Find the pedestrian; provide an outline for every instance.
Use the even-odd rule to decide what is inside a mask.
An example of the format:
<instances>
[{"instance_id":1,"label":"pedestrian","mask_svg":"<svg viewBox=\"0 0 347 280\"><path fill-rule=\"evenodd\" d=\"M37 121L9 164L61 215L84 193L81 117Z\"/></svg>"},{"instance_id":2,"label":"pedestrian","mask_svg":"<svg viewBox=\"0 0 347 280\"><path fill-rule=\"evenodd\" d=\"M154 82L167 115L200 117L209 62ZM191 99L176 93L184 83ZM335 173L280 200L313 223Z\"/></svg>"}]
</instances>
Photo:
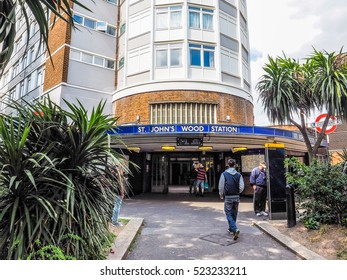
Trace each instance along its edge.
<instances>
[{"instance_id":1,"label":"pedestrian","mask_svg":"<svg viewBox=\"0 0 347 280\"><path fill-rule=\"evenodd\" d=\"M197 178L195 187L196 191L196 194L194 195L198 196L200 193L200 196L204 196L204 183L207 182L206 170L203 164L199 163L198 168Z\"/></svg>"},{"instance_id":2,"label":"pedestrian","mask_svg":"<svg viewBox=\"0 0 347 280\"><path fill-rule=\"evenodd\" d=\"M192 194L192 189L194 194L195 192L195 187L197 178L198 170L198 162L194 162L192 168L190 172L189 179L189 194Z\"/></svg>"},{"instance_id":3,"label":"pedestrian","mask_svg":"<svg viewBox=\"0 0 347 280\"><path fill-rule=\"evenodd\" d=\"M250 178L250 183L252 186L254 190L253 202L254 210L256 216L268 216L268 212L265 212L267 193L267 182L265 168L266 170L266 162L262 160L259 164L259 166L254 168L251 173Z\"/></svg>"},{"instance_id":4,"label":"pedestrian","mask_svg":"<svg viewBox=\"0 0 347 280\"><path fill-rule=\"evenodd\" d=\"M228 228L228 232L234 236L233 239L236 240L239 238L240 231L237 227L236 223L238 211L238 208L240 200L240 194L244 189L244 181L242 175L236 171L236 161L233 159L228 159L228 168L221 174L219 182L219 194L221 199L224 200L224 209L228 223L229 227Z\"/></svg>"},{"instance_id":5,"label":"pedestrian","mask_svg":"<svg viewBox=\"0 0 347 280\"><path fill-rule=\"evenodd\" d=\"M126 180L124 172L120 169L119 169L116 176L117 176L118 186L119 186L118 190L118 194L116 195L115 200L112 217L112 225L117 227L121 227L124 225L120 222L119 221L119 216L122 203L124 198L125 186Z\"/></svg>"}]
</instances>

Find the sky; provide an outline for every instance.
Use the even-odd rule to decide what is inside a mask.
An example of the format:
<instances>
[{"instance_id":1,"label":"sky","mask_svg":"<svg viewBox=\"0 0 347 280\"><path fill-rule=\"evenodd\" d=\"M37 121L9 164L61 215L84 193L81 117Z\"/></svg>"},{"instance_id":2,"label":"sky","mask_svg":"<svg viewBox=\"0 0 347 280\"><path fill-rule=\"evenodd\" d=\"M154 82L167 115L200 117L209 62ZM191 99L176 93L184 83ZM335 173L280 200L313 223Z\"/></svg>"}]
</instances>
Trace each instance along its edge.
<instances>
[{"instance_id":1,"label":"sky","mask_svg":"<svg viewBox=\"0 0 347 280\"><path fill-rule=\"evenodd\" d=\"M268 55L273 57L282 56L284 52L288 58L303 59L313 53L313 47L318 50L325 50L329 52L339 52L342 47L347 52L347 4L346 0L247 0L248 14L248 24L250 40L251 56L252 94L253 94L255 125L261 126L270 124L261 104L258 100L259 93L254 89L262 74L264 74L262 68L268 60ZM308 120L313 122L319 113L316 113Z\"/></svg>"}]
</instances>

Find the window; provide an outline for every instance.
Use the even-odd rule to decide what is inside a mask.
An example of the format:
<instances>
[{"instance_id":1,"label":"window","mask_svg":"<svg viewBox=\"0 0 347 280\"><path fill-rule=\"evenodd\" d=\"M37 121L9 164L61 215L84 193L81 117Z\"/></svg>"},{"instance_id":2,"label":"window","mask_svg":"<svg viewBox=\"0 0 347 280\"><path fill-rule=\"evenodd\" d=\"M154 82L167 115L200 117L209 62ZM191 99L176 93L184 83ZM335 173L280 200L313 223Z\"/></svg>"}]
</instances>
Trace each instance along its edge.
<instances>
[{"instance_id":1,"label":"window","mask_svg":"<svg viewBox=\"0 0 347 280\"><path fill-rule=\"evenodd\" d=\"M9 91L9 99L10 101L15 99L16 90L17 89L13 88Z\"/></svg>"},{"instance_id":2,"label":"window","mask_svg":"<svg viewBox=\"0 0 347 280\"><path fill-rule=\"evenodd\" d=\"M168 62L167 64L168 58L168 51L166 50L157 50L156 53L156 66L159 67L164 67L168 66Z\"/></svg>"},{"instance_id":3,"label":"window","mask_svg":"<svg viewBox=\"0 0 347 280\"><path fill-rule=\"evenodd\" d=\"M82 24L83 22L83 17L75 14L73 16L73 21L74 19L75 23Z\"/></svg>"},{"instance_id":4,"label":"window","mask_svg":"<svg viewBox=\"0 0 347 280\"><path fill-rule=\"evenodd\" d=\"M205 9L191 6L189 8L189 28L197 29L201 29L201 26L203 30L213 30L213 17L214 11L209 9Z\"/></svg>"},{"instance_id":5,"label":"window","mask_svg":"<svg viewBox=\"0 0 347 280\"><path fill-rule=\"evenodd\" d=\"M70 52L70 58L76 60L80 60L81 54L81 52L71 49Z\"/></svg>"},{"instance_id":6,"label":"window","mask_svg":"<svg viewBox=\"0 0 347 280\"><path fill-rule=\"evenodd\" d=\"M182 64L182 46L180 45L158 45L156 51L156 67L160 68L160 67L181 66Z\"/></svg>"},{"instance_id":7,"label":"window","mask_svg":"<svg viewBox=\"0 0 347 280\"><path fill-rule=\"evenodd\" d=\"M193 66L200 66L208 68L213 68L215 64L214 59L215 47L205 45L189 44L190 60L190 65Z\"/></svg>"},{"instance_id":8,"label":"window","mask_svg":"<svg viewBox=\"0 0 347 280\"><path fill-rule=\"evenodd\" d=\"M104 58L96 56L94 56L94 63L92 64L100 66L104 66Z\"/></svg>"},{"instance_id":9,"label":"window","mask_svg":"<svg viewBox=\"0 0 347 280\"><path fill-rule=\"evenodd\" d=\"M96 27L96 21L86 18L84 18L84 22L83 25L92 29L95 29Z\"/></svg>"},{"instance_id":10,"label":"window","mask_svg":"<svg viewBox=\"0 0 347 280\"><path fill-rule=\"evenodd\" d=\"M156 13L156 28L159 29L168 29L181 28L182 26L182 6L169 6L171 7L157 8Z\"/></svg>"},{"instance_id":11,"label":"window","mask_svg":"<svg viewBox=\"0 0 347 280\"><path fill-rule=\"evenodd\" d=\"M155 104L150 104L151 120L151 124L207 124L213 124L217 123L217 104L203 103L157 103Z\"/></svg>"},{"instance_id":12,"label":"window","mask_svg":"<svg viewBox=\"0 0 347 280\"><path fill-rule=\"evenodd\" d=\"M177 48L179 49L171 49L170 56L170 65L173 66L180 66L181 64L182 56L182 52L181 48Z\"/></svg>"},{"instance_id":13,"label":"window","mask_svg":"<svg viewBox=\"0 0 347 280\"><path fill-rule=\"evenodd\" d=\"M31 75L29 75L27 79L26 88L26 92L30 92L32 89L31 79Z\"/></svg>"},{"instance_id":14,"label":"window","mask_svg":"<svg viewBox=\"0 0 347 280\"><path fill-rule=\"evenodd\" d=\"M124 57L122 57L119 61L119 68L120 70L123 66L124 68L124 60L125 62Z\"/></svg>"},{"instance_id":15,"label":"window","mask_svg":"<svg viewBox=\"0 0 347 280\"><path fill-rule=\"evenodd\" d=\"M93 62L93 56L89 54L85 53L82 53L82 61L85 62L92 64Z\"/></svg>"},{"instance_id":16,"label":"window","mask_svg":"<svg viewBox=\"0 0 347 280\"><path fill-rule=\"evenodd\" d=\"M114 36L116 36L116 28L112 27L108 25L106 31L107 34Z\"/></svg>"},{"instance_id":17,"label":"window","mask_svg":"<svg viewBox=\"0 0 347 280\"><path fill-rule=\"evenodd\" d=\"M114 64L115 64L113 60L110 60L100 56L94 55L87 53L82 52L74 49L70 49L70 59L78 61L82 61L86 63L110 69L114 69Z\"/></svg>"},{"instance_id":18,"label":"window","mask_svg":"<svg viewBox=\"0 0 347 280\"><path fill-rule=\"evenodd\" d=\"M114 69L115 63L113 60L106 60L106 68L113 69Z\"/></svg>"},{"instance_id":19,"label":"window","mask_svg":"<svg viewBox=\"0 0 347 280\"><path fill-rule=\"evenodd\" d=\"M116 28L107 24L106 22L102 21L96 21L85 17L79 16L81 15L74 14L73 17L73 21L74 19L75 23L80 24L86 27L96 30L100 32L106 33L113 36L116 36Z\"/></svg>"},{"instance_id":20,"label":"window","mask_svg":"<svg viewBox=\"0 0 347 280\"><path fill-rule=\"evenodd\" d=\"M24 88L24 81L21 81L19 85L19 98L23 97L25 95Z\"/></svg>"},{"instance_id":21,"label":"window","mask_svg":"<svg viewBox=\"0 0 347 280\"><path fill-rule=\"evenodd\" d=\"M125 27L126 27L125 23L121 25L120 30L120 36L125 33Z\"/></svg>"}]
</instances>

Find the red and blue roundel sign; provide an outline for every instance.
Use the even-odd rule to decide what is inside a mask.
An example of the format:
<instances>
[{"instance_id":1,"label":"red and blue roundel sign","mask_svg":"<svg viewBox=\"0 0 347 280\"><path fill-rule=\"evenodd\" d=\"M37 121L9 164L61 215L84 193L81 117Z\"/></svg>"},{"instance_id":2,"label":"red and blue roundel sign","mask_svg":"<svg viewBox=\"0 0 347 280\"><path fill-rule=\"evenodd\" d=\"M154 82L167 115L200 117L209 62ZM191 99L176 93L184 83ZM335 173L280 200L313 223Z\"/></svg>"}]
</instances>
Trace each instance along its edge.
<instances>
[{"instance_id":1,"label":"red and blue roundel sign","mask_svg":"<svg viewBox=\"0 0 347 280\"><path fill-rule=\"evenodd\" d=\"M330 116L329 124L326 129L325 134L329 134L335 131L337 127L336 122L337 124L337 120L334 116ZM325 113L318 116L315 121L316 124L320 123L323 124L326 117L327 117L327 113ZM322 131L322 127L318 125L314 128L320 133Z\"/></svg>"}]
</instances>

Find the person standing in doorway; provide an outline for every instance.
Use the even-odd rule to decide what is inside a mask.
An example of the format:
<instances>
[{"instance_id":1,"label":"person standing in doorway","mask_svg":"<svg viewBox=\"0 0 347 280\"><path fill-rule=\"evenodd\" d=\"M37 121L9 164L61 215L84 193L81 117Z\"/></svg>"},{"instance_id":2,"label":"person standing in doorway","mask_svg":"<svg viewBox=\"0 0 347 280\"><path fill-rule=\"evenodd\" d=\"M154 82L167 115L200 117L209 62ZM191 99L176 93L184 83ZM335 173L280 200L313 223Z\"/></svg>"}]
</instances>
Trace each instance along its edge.
<instances>
[{"instance_id":1,"label":"person standing in doorway","mask_svg":"<svg viewBox=\"0 0 347 280\"><path fill-rule=\"evenodd\" d=\"M198 166L198 170L196 183L195 187L196 191L196 194L194 195L198 196L200 193L200 196L204 196L204 183L207 182L206 170L203 164L200 163Z\"/></svg>"},{"instance_id":2,"label":"person standing in doorway","mask_svg":"<svg viewBox=\"0 0 347 280\"><path fill-rule=\"evenodd\" d=\"M267 188L266 171L265 173L266 166L266 162L262 160L259 164L259 166L254 168L251 173L250 178L250 183L252 186L254 190L253 202L255 215L257 216L268 216L268 214L265 210L267 194Z\"/></svg>"},{"instance_id":3,"label":"person standing in doorway","mask_svg":"<svg viewBox=\"0 0 347 280\"><path fill-rule=\"evenodd\" d=\"M240 200L240 194L244 189L244 181L242 175L236 171L236 161L233 159L229 159L228 164L229 168L227 169L221 174L219 182L219 194L221 199L224 199L224 209L229 226L228 230L230 234L233 234L234 238L232 239L237 240L241 231L237 227L236 223L238 211L238 208Z\"/></svg>"},{"instance_id":4,"label":"person standing in doorway","mask_svg":"<svg viewBox=\"0 0 347 280\"><path fill-rule=\"evenodd\" d=\"M192 194L192 189L194 194L195 192L195 187L197 178L198 170L198 162L194 162L192 168L190 172L189 179L189 194Z\"/></svg>"}]
</instances>

